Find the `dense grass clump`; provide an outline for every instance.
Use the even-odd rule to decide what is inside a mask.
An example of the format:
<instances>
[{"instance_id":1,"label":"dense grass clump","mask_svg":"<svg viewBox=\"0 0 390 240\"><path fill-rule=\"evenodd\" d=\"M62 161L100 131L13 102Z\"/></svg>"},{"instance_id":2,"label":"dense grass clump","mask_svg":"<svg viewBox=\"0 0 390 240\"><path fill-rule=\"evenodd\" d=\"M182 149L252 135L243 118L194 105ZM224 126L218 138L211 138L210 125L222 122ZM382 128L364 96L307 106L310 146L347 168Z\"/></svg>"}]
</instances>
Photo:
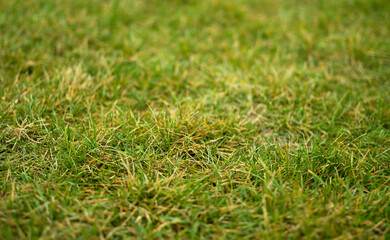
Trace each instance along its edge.
<instances>
[{"instance_id":1,"label":"dense grass clump","mask_svg":"<svg viewBox=\"0 0 390 240\"><path fill-rule=\"evenodd\" d=\"M390 4L385 0L347 0L323 1L293 0L200 0L123 0L62 0L7 0L0 3L0 239L30 238L57 239L81 238L200 239L287 239L385 239L390 237Z\"/></svg>"}]
</instances>

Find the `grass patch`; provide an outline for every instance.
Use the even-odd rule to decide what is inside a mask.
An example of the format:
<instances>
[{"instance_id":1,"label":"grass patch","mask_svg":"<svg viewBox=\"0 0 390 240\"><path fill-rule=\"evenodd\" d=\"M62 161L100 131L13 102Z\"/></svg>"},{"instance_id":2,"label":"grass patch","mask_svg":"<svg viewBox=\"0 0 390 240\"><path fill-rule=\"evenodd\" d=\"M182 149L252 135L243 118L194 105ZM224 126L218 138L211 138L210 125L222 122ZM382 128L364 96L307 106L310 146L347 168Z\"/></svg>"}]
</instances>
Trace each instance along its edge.
<instances>
[{"instance_id":1,"label":"grass patch","mask_svg":"<svg viewBox=\"0 0 390 240\"><path fill-rule=\"evenodd\" d=\"M383 0L297 1L214 0L210 1L176 0L162 1L40 0L20 1L13 0L0 2L0 236L5 239L26 238L130 238L153 239L167 238L184 239L295 238L384 239L390 237L390 107L390 59L389 4Z\"/></svg>"}]
</instances>

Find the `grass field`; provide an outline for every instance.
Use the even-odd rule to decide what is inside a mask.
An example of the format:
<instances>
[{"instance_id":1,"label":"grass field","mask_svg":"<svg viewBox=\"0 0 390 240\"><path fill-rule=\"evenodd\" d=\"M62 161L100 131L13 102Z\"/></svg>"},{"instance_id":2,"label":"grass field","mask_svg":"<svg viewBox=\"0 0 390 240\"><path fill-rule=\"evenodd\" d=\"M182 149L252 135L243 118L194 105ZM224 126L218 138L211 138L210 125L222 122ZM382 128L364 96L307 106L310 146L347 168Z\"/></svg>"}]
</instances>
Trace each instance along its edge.
<instances>
[{"instance_id":1,"label":"grass field","mask_svg":"<svg viewBox=\"0 0 390 240\"><path fill-rule=\"evenodd\" d=\"M24 0L0 0L0 239L117 239L128 238L151 239L286 239L390 239L390 4L388 0L228 0L110 0Z\"/></svg>"}]
</instances>

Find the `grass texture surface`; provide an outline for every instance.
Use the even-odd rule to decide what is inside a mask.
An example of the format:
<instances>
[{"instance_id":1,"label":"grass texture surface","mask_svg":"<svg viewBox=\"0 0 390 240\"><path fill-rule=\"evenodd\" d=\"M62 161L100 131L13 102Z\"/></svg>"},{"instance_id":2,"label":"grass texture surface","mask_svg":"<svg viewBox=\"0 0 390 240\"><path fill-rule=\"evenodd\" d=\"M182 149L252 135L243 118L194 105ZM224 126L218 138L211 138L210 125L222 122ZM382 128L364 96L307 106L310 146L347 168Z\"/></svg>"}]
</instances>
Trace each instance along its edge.
<instances>
[{"instance_id":1,"label":"grass texture surface","mask_svg":"<svg viewBox=\"0 0 390 240\"><path fill-rule=\"evenodd\" d=\"M108 0L24 0L2 0L0 4L0 239L227 239L390 239L390 3L386 0L228 0Z\"/></svg>"}]
</instances>

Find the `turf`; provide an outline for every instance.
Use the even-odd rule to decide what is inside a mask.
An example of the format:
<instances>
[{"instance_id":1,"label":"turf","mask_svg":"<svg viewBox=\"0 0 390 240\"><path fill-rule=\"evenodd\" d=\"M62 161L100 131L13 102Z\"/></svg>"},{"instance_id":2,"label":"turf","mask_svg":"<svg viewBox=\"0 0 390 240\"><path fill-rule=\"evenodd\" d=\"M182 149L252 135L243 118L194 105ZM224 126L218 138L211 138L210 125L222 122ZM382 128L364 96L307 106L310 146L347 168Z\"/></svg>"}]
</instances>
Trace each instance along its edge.
<instances>
[{"instance_id":1,"label":"turf","mask_svg":"<svg viewBox=\"0 0 390 240\"><path fill-rule=\"evenodd\" d=\"M166 0L110 0L29 0L23 1L9 0L0 3L0 238L5 239L112 239L132 238L147 239L286 239L390 239L390 39L390 3L386 0L275 0Z\"/></svg>"}]
</instances>

